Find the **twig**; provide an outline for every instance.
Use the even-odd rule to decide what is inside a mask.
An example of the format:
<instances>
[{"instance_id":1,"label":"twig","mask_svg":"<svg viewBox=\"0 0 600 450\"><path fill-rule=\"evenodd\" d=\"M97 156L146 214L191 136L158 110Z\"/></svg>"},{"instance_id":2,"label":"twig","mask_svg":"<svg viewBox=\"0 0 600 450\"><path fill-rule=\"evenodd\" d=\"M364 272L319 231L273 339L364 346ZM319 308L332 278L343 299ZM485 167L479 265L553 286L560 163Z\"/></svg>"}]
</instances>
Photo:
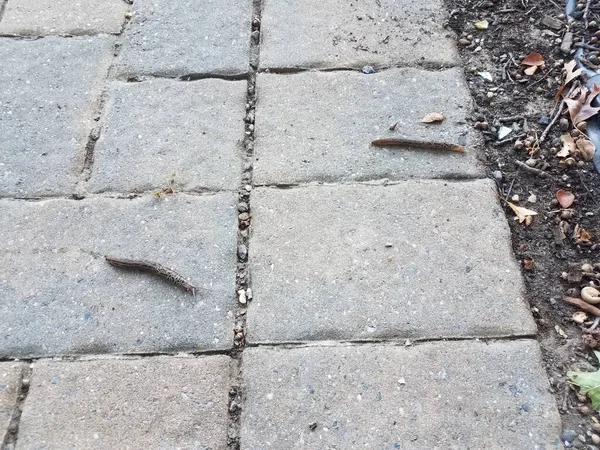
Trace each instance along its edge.
<instances>
[{"instance_id":1,"label":"twig","mask_svg":"<svg viewBox=\"0 0 600 450\"><path fill-rule=\"evenodd\" d=\"M523 137L526 136L526 133L521 133L523 134L516 135L506 139L499 141L493 143L494 146L499 146L512 141Z\"/></svg>"},{"instance_id":2,"label":"twig","mask_svg":"<svg viewBox=\"0 0 600 450\"><path fill-rule=\"evenodd\" d=\"M559 107L551 121L542 133L539 139L539 143L545 142L544 141L553 125L554 125L562 113L563 108L565 104L565 99L563 98L560 103Z\"/></svg>"},{"instance_id":3,"label":"twig","mask_svg":"<svg viewBox=\"0 0 600 450\"><path fill-rule=\"evenodd\" d=\"M510 8L509 9L505 9L496 11L498 13L504 13L515 12L516 10L517 9Z\"/></svg>"},{"instance_id":4,"label":"twig","mask_svg":"<svg viewBox=\"0 0 600 450\"><path fill-rule=\"evenodd\" d=\"M595 330L600 324L600 317L596 317L596 318L593 323L590 327L586 329L587 332L591 332Z\"/></svg>"},{"instance_id":5,"label":"twig","mask_svg":"<svg viewBox=\"0 0 600 450\"><path fill-rule=\"evenodd\" d=\"M500 122L510 122L515 121L524 120L524 116L520 115L516 115L518 116L513 116L503 117L496 119Z\"/></svg>"},{"instance_id":6,"label":"twig","mask_svg":"<svg viewBox=\"0 0 600 450\"><path fill-rule=\"evenodd\" d=\"M504 207L508 206L508 199L512 191L513 186L515 182L516 178L512 178L514 179L512 180L506 195L504 198Z\"/></svg>"},{"instance_id":7,"label":"twig","mask_svg":"<svg viewBox=\"0 0 600 450\"><path fill-rule=\"evenodd\" d=\"M514 81L510 75L509 71L508 71L507 67L512 61L509 57L503 67L503 70L502 79L505 80L507 76L508 77L510 81L514 83Z\"/></svg>"},{"instance_id":8,"label":"twig","mask_svg":"<svg viewBox=\"0 0 600 450\"><path fill-rule=\"evenodd\" d=\"M583 15L583 16L584 23L586 30L589 26L588 18L591 1L591 0L587 0L586 3Z\"/></svg>"},{"instance_id":9,"label":"twig","mask_svg":"<svg viewBox=\"0 0 600 450\"><path fill-rule=\"evenodd\" d=\"M600 47L593 46L585 43L578 42L573 44L574 46L583 48L594 51L600 51Z\"/></svg>"},{"instance_id":10,"label":"twig","mask_svg":"<svg viewBox=\"0 0 600 450\"><path fill-rule=\"evenodd\" d=\"M586 302L581 299L573 297L565 297L564 300L566 302L579 307L581 309L587 312L596 316L600 316L600 309L597 308Z\"/></svg>"},{"instance_id":11,"label":"twig","mask_svg":"<svg viewBox=\"0 0 600 450\"><path fill-rule=\"evenodd\" d=\"M438 150L458 152L464 153L465 149L464 146L439 142L427 141L422 141L400 138L384 138L373 140L371 144L374 146L382 147L393 146L410 147L428 150Z\"/></svg>"},{"instance_id":12,"label":"twig","mask_svg":"<svg viewBox=\"0 0 600 450\"><path fill-rule=\"evenodd\" d=\"M521 168L522 168L527 171L542 177L548 177L549 175L548 173L542 170L532 167L529 166L521 161L515 159L515 163Z\"/></svg>"},{"instance_id":13,"label":"twig","mask_svg":"<svg viewBox=\"0 0 600 450\"><path fill-rule=\"evenodd\" d=\"M580 180L581 183L584 187L595 204L598 206L598 203L595 197L588 187L584 182L582 174L579 171L578 173Z\"/></svg>"},{"instance_id":14,"label":"twig","mask_svg":"<svg viewBox=\"0 0 600 450\"><path fill-rule=\"evenodd\" d=\"M541 78L530 84L529 83L529 87L532 87L538 84L542 81L546 79L548 75L552 72L553 68L552 68L547 71L547 72L543 74Z\"/></svg>"}]
</instances>

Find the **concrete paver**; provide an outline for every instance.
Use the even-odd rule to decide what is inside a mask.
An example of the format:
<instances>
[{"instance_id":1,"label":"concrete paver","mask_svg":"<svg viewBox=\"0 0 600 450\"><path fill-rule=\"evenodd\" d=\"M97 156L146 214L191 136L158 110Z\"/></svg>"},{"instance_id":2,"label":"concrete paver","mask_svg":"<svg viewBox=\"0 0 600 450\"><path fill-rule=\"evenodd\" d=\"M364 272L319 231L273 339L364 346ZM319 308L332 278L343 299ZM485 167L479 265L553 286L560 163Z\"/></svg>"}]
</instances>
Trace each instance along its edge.
<instances>
[{"instance_id":1,"label":"concrete paver","mask_svg":"<svg viewBox=\"0 0 600 450\"><path fill-rule=\"evenodd\" d=\"M428 66L457 64L458 57L452 33L442 27L447 17L442 0L424 0L417 2L409 0L382 0L362 2L349 2L342 0L330 0L325 2L320 0L266 0L263 7L261 35L261 53L260 64L262 68L344 68L371 65L378 67L423 65Z\"/></svg>"},{"instance_id":2,"label":"concrete paver","mask_svg":"<svg viewBox=\"0 0 600 450\"><path fill-rule=\"evenodd\" d=\"M102 33L119 33L125 20L125 14L130 7L124 0L11 0L7 4L0 26L0 34L33 36L56 35L86 35Z\"/></svg>"},{"instance_id":3,"label":"concrete paver","mask_svg":"<svg viewBox=\"0 0 600 450\"><path fill-rule=\"evenodd\" d=\"M132 200L120 199L94 198L77 201L60 199L31 202L5 200L0 203L0 227L4 230L0 253L0 317L0 355L21 357L78 353L183 351L230 348L232 343L232 311L235 305L236 229L235 192L193 197L180 194L159 199L149 196ZM200 288L195 297L177 286L148 274L121 270L108 265L103 258L104 254L155 261L176 270Z\"/></svg>"},{"instance_id":4,"label":"concrete paver","mask_svg":"<svg viewBox=\"0 0 600 450\"><path fill-rule=\"evenodd\" d=\"M224 355L198 358L157 357L138 360L102 360L70 362L39 362L34 365L30 391L22 415L17 446L18 450L38 448L59 449L127 449L226 449L228 415L227 410L229 383L229 358Z\"/></svg>"},{"instance_id":5,"label":"concrete paver","mask_svg":"<svg viewBox=\"0 0 600 450\"><path fill-rule=\"evenodd\" d=\"M250 262L254 298L248 314L248 341L253 342L276 342L318 340L356 340L390 338L484 337L534 334L536 328L523 296L524 289L518 266L511 251L509 230L488 179L470 182L410 181L388 186L346 185L309 186L291 189L260 188L253 192L253 231Z\"/></svg>"},{"instance_id":6,"label":"concrete paver","mask_svg":"<svg viewBox=\"0 0 600 450\"><path fill-rule=\"evenodd\" d=\"M25 364L13 362L2 362L0 365L0 444L3 442L8 431L14 410L17 406L18 397L20 392L21 379Z\"/></svg>"},{"instance_id":7,"label":"concrete paver","mask_svg":"<svg viewBox=\"0 0 600 450\"><path fill-rule=\"evenodd\" d=\"M472 127L465 121L472 112L472 104L460 70L454 69L438 72L431 72L414 69L394 69L370 75L354 72L312 72L286 75L260 74L258 78L258 99L256 115L255 180L256 184L279 184L315 181L361 180L378 178L401 179L409 178L480 177L485 174L478 160L479 141ZM371 140L383 137L399 137L427 141L443 141L467 145L467 154L445 152L371 147ZM421 119L430 112L442 112L447 118L442 124L422 124ZM390 131L388 126L397 122L396 131Z\"/></svg>"},{"instance_id":8,"label":"concrete paver","mask_svg":"<svg viewBox=\"0 0 600 450\"><path fill-rule=\"evenodd\" d=\"M127 76L147 75L178 76L192 74L222 74L233 75L247 73L248 64L252 8L251 0L244 0L233 2L226 0L204 0L200 8L196 0L138 0L133 7L134 16L124 35L123 49L117 65L119 75Z\"/></svg>"},{"instance_id":9,"label":"concrete paver","mask_svg":"<svg viewBox=\"0 0 600 450\"><path fill-rule=\"evenodd\" d=\"M485 343L472 341L428 343L407 348L379 345L290 348L251 348L246 350L243 364L245 401L242 418L241 449L365 449L484 449L493 450L560 449L560 421L541 361L541 355L536 341L522 341Z\"/></svg>"},{"instance_id":10,"label":"concrete paver","mask_svg":"<svg viewBox=\"0 0 600 450\"><path fill-rule=\"evenodd\" d=\"M153 80L140 83L113 83L106 107L106 121L95 149L95 160L89 188L92 192L112 191L123 192L144 191L165 185L173 173L177 190L222 189L236 189L240 177L241 163L239 143L243 137L246 91L246 81L228 81L211 79L192 82L180 82L168 80Z\"/></svg>"},{"instance_id":11,"label":"concrete paver","mask_svg":"<svg viewBox=\"0 0 600 450\"><path fill-rule=\"evenodd\" d=\"M84 151L112 55L114 41L112 37L63 38L48 37L36 40L25 40L5 39L0 47L0 121L2 128L0 139L0 196L13 196L20 197L70 194L74 192L77 178L83 167Z\"/></svg>"}]
</instances>

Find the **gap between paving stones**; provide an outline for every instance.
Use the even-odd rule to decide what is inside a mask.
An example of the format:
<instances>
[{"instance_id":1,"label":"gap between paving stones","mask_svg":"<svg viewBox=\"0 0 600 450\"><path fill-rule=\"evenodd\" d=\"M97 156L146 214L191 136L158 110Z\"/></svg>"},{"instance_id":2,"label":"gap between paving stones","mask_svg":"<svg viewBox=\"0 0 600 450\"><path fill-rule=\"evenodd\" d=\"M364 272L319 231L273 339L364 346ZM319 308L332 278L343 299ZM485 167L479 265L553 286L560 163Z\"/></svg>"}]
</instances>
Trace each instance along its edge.
<instances>
[{"instance_id":1,"label":"gap between paving stones","mask_svg":"<svg viewBox=\"0 0 600 450\"><path fill-rule=\"evenodd\" d=\"M11 420L8 429L4 438L0 443L1 449L10 448L16 444L18 437L21 416L25 402L29 393L30 381L33 370L30 365L23 364L21 370L19 385L17 389L17 399L16 403L13 407L13 411Z\"/></svg>"}]
</instances>

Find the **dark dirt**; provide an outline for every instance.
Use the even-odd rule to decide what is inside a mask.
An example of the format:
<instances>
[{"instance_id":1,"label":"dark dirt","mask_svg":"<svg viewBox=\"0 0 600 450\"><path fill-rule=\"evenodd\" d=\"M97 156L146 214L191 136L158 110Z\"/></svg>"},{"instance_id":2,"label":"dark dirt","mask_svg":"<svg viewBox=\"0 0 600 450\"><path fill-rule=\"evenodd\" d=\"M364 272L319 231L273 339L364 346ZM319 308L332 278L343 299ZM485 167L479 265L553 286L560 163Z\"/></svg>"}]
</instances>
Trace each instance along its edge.
<instances>
[{"instance_id":1,"label":"dark dirt","mask_svg":"<svg viewBox=\"0 0 600 450\"><path fill-rule=\"evenodd\" d=\"M582 325L575 323L571 317L578 309L564 302L564 295L578 296L578 291L589 279L566 281L560 275L586 263L599 263L600 241L600 177L591 162L574 160L569 164L554 154L561 149L559 121L554 125L543 143L537 141L554 115L554 97L562 84L563 65L573 59L574 47L565 55L560 48L565 33L571 31L575 36L575 43L583 41L594 46L600 46L594 36L600 22L600 1L592 0L586 30L581 9L576 14L582 19L571 21L564 18L565 6L550 0L499 0L445 0L450 17L447 27L456 33L465 72L475 105L474 127L486 127L476 122L487 122L488 128L482 130L490 177L496 180L499 193L509 200L516 194L519 198L518 205L538 212L530 226L516 221L514 213L507 206L506 213L512 230L514 254L522 264L531 309L538 324L538 339L542 347L552 391L556 394L557 405L562 415L564 430L574 430L572 448L593 448L591 435L600 417L566 380L567 370L593 370L598 366L589 347L584 342L584 329L591 325L592 317ZM543 56L546 65L531 76L526 75L520 63L525 56L537 52ZM561 212L555 194L560 188L575 194L575 201L567 213ZM517 165L515 161L524 161L535 159L535 167L544 170L549 176L541 177ZM591 234L589 242L578 242L573 233L577 224ZM497 134L501 125L515 130L505 138L507 142L499 144ZM585 49L587 61L597 62L599 52ZM487 30L477 30L474 23L485 19L490 23ZM542 22L545 16L560 20L552 28ZM515 139L518 135L528 149L515 150ZM490 72L494 81L486 81L477 72ZM512 116L521 116L525 119L499 121ZM533 194L536 198L535 204L526 200Z\"/></svg>"}]
</instances>

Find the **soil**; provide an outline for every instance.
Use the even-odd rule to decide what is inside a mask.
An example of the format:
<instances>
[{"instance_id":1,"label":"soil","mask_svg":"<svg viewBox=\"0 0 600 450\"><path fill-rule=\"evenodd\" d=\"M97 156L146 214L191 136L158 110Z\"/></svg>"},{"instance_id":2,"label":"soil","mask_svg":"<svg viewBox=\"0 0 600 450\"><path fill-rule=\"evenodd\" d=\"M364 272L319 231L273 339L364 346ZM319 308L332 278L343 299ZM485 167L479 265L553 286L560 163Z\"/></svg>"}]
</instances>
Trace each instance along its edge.
<instances>
[{"instance_id":1,"label":"soil","mask_svg":"<svg viewBox=\"0 0 600 450\"><path fill-rule=\"evenodd\" d=\"M462 63L475 105L473 126L482 130L490 177L496 181L500 196L538 213L531 224L519 223L510 207L505 208L512 232L514 254L522 264L528 300L538 325L538 339L541 345L552 390L555 394L565 430L574 430L573 448L593 448L591 434L594 423L600 421L600 416L591 409L591 404L569 384L565 374L570 370L595 370L598 365L589 346L584 341L584 329L590 327L594 316L581 325L573 321L573 315L578 309L564 302L565 295L578 296L580 288L590 281L589 277L581 278L581 265L599 263L600 241L600 177L590 161L560 158L554 154L561 149L559 120L550 130L544 142L539 142L540 137L554 115L555 95L563 84L564 64L572 60L576 45L566 55L560 48L565 32L574 32L576 44L583 41L594 46L598 38L593 39L600 23L600 0L591 0L587 30L582 16L585 0L576 14L580 20L565 20L565 5L549 0L445 0L450 16L447 28L452 29L458 38ZM524 73L523 58L532 53L541 53L546 64L531 77ZM555 198L559 188L575 194L575 202L565 213ZM514 161L527 161L548 175L541 176L526 170ZM581 227L591 235L590 241L575 237L576 226ZM498 130L502 126L514 129L500 144ZM598 52L585 49L585 56L590 61L598 60ZM488 29L478 30L474 24L485 19L489 24ZM493 81L486 81L479 72L489 72ZM517 151L515 144L517 136L521 142L525 148ZM569 280L562 279L563 272L570 272ZM511 200L516 194L520 200ZM512 120L506 118L521 116Z\"/></svg>"}]
</instances>

